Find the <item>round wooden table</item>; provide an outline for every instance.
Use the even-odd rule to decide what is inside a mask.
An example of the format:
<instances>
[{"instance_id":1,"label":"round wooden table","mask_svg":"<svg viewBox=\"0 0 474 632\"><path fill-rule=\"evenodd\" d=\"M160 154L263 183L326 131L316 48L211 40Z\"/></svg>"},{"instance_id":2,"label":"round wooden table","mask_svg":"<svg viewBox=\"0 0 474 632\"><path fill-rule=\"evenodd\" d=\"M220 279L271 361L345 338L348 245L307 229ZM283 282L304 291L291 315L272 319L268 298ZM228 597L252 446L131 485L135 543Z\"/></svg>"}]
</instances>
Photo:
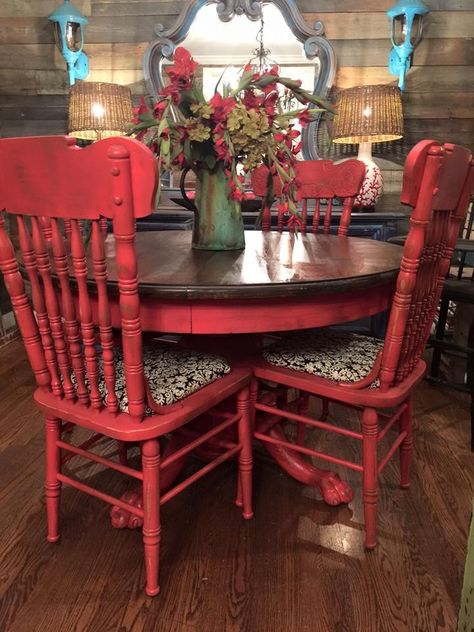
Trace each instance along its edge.
<instances>
[{"instance_id":1,"label":"round wooden table","mask_svg":"<svg viewBox=\"0 0 474 632\"><path fill-rule=\"evenodd\" d=\"M245 232L246 246L243 251L203 251L191 249L191 231L158 231L137 233L136 241L142 329L153 332L185 334L253 334L323 326L347 322L384 311L390 305L402 252L400 246L362 238L252 231ZM275 446L265 446L284 470L302 483L319 487L326 502L333 505L352 500L352 489L333 472L314 467L297 454ZM117 282L113 236L108 236L106 246L109 288L113 292ZM114 326L120 327L118 305L114 304L112 317ZM239 338L237 346L245 353L249 353L247 344ZM212 339L206 339L204 347L212 351ZM284 432L277 424L274 432ZM217 347L222 354L222 340Z\"/></svg>"},{"instance_id":2,"label":"round wooden table","mask_svg":"<svg viewBox=\"0 0 474 632\"><path fill-rule=\"evenodd\" d=\"M167 333L196 334L236 334L273 332L343 323L384 311L389 307L402 252L399 246L361 238L251 231L245 232L246 246L243 251L201 251L191 249L191 231L159 231L138 233L136 237L141 303L141 317L143 330ZM106 247L109 284L116 285L114 239L109 235ZM119 326L119 314L115 308L114 324Z\"/></svg>"}]
</instances>

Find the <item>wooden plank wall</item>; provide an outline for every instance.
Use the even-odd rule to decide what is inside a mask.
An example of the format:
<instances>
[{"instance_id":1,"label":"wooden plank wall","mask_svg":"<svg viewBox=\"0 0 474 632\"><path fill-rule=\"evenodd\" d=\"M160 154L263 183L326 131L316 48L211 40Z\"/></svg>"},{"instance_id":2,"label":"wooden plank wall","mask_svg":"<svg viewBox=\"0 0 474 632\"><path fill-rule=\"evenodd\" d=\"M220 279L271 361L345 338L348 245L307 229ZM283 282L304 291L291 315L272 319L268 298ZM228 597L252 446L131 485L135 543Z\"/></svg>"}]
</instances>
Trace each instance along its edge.
<instances>
[{"instance_id":1,"label":"wooden plank wall","mask_svg":"<svg viewBox=\"0 0 474 632\"><path fill-rule=\"evenodd\" d=\"M423 138L431 137L474 146L474 140L474 0L424 0L431 11L426 20L424 38L415 52L413 69L409 72L404 100L406 118L404 148ZM60 4L60 0L3 0L0 4L0 133L4 136L63 133L66 125L67 79L64 61L53 45L50 25L46 17ZM134 94L144 93L145 87L142 78L142 56L147 45L154 37L154 24L172 25L184 1L130 0L75 0L75 4L90 20L85 36L91 71L88 80L108 81L129 85ZM395 82L387 69L387 59L390 47L388 19L385 12L395 0L298 0L298 4L309 24L320 18L325 24L327 35L334 45L338 59L337 86L342 88L362 84Z\"/></svg>"}]
</instances>

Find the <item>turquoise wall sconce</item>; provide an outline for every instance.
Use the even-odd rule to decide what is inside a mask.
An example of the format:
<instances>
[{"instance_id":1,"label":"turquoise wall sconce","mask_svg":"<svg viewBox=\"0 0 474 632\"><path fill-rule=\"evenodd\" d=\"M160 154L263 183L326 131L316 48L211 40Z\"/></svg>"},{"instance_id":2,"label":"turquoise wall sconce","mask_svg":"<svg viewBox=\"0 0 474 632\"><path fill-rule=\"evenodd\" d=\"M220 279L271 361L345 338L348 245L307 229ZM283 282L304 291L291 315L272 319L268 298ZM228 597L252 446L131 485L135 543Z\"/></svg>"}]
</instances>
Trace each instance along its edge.
<instances>
[{"instance_id":1,"label":"turquoise wall sconce","mask_svg":"<svg viewBox=\"0 0 474 632\"><path fill-rule=\"evenodd\" d=\"M390 52L389 61L389 70L391 74L399 76L399 87L403 92L405 85L405 76L412 64L412 54L414 49L421 39L423 27L423 16L427 14L430 10L419 0L399 0L396 5L388 10L387 14L391 20L391 39L393 47Z\"/></svg>"},{"instance_id":2,"label":"turquoise wall sconce","mask_svg":"<svg viewBox=\"0 0 474 632\"><path fill-rule=\"evenodd\" d=\"M64 0L64 3L55 10L47 19L53 23L55 42L67 64L69 77L69 85L74 85L76 79L85 79L89 73L88 56L83 52L84 34L84 28L88 21L86 17L75 7L71 4L69 0Z\"/></svg>"}]
</instances>

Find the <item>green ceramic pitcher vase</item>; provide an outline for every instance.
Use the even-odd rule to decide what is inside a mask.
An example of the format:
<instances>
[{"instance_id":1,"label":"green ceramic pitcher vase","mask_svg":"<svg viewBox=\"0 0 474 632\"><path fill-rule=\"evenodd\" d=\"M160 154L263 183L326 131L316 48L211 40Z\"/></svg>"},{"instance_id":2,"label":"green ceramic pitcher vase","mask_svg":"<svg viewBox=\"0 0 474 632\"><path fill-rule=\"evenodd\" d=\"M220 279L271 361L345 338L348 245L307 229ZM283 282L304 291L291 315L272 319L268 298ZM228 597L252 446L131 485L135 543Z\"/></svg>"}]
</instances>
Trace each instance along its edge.
<instances>
[{"instance_id":1,"label":"green ceramic pitcher vase","mask_svg":"<svg viewBox=\"0 0 474 632\"><path fill-rule=\"evenodd\" d=\"M245 247L244 228L241 212L241 206L239 202L228 198L229 189L228 184L228 177L225 173L223 162L218 162L213 170L203 169L194 169L196 177L196 190L194 202L187 197L184 187L185 170L181 179L182 184L181 189L184 197L188 203L188 207L194 211L194 219L192 245L193 249L210 250L240 250Z\"/></svg>"}]
</instances>

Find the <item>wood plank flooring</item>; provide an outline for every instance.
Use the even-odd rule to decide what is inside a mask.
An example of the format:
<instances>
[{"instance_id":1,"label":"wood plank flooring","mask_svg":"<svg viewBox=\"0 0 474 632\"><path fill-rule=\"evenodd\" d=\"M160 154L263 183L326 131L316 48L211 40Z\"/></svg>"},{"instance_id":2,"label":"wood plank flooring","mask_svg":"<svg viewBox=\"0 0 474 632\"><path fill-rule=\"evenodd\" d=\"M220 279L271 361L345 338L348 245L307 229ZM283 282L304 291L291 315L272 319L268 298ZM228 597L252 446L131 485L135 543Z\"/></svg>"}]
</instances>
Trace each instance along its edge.
<instances>
[{"instance_id":1,"label":"wood plank flooring","mask_svg":"<svg viewBox=\"0 0 474 632\"><path fill-rule=\"evenodd\" d=\"M43 491L43 424L32 400L33 382L20 343L14 341L0 352L0 632L342 632L430 632L455 631L474 484L474 456L469 450L468 398L463 394L422 383L416 395L415 455L411 490L399 490L397 463L388 465L381 480L379 546L373 553L364 553L359 476L349 473L356 497L349 507L329 508L314 491L288 479L259 449L255 466L255 519L244 523L233 504L235 472L233 464L224 466L164 507L160 595L154 599L145 596L140 532L112 530L108 521L108 506L66 487L62 500L62 540L56 545L46 543ZM98 466L88 477L110 493L121 494L129 481ZM354 456L341 437L339 443L346 457Z\"/></svg>"}]
</instances>

